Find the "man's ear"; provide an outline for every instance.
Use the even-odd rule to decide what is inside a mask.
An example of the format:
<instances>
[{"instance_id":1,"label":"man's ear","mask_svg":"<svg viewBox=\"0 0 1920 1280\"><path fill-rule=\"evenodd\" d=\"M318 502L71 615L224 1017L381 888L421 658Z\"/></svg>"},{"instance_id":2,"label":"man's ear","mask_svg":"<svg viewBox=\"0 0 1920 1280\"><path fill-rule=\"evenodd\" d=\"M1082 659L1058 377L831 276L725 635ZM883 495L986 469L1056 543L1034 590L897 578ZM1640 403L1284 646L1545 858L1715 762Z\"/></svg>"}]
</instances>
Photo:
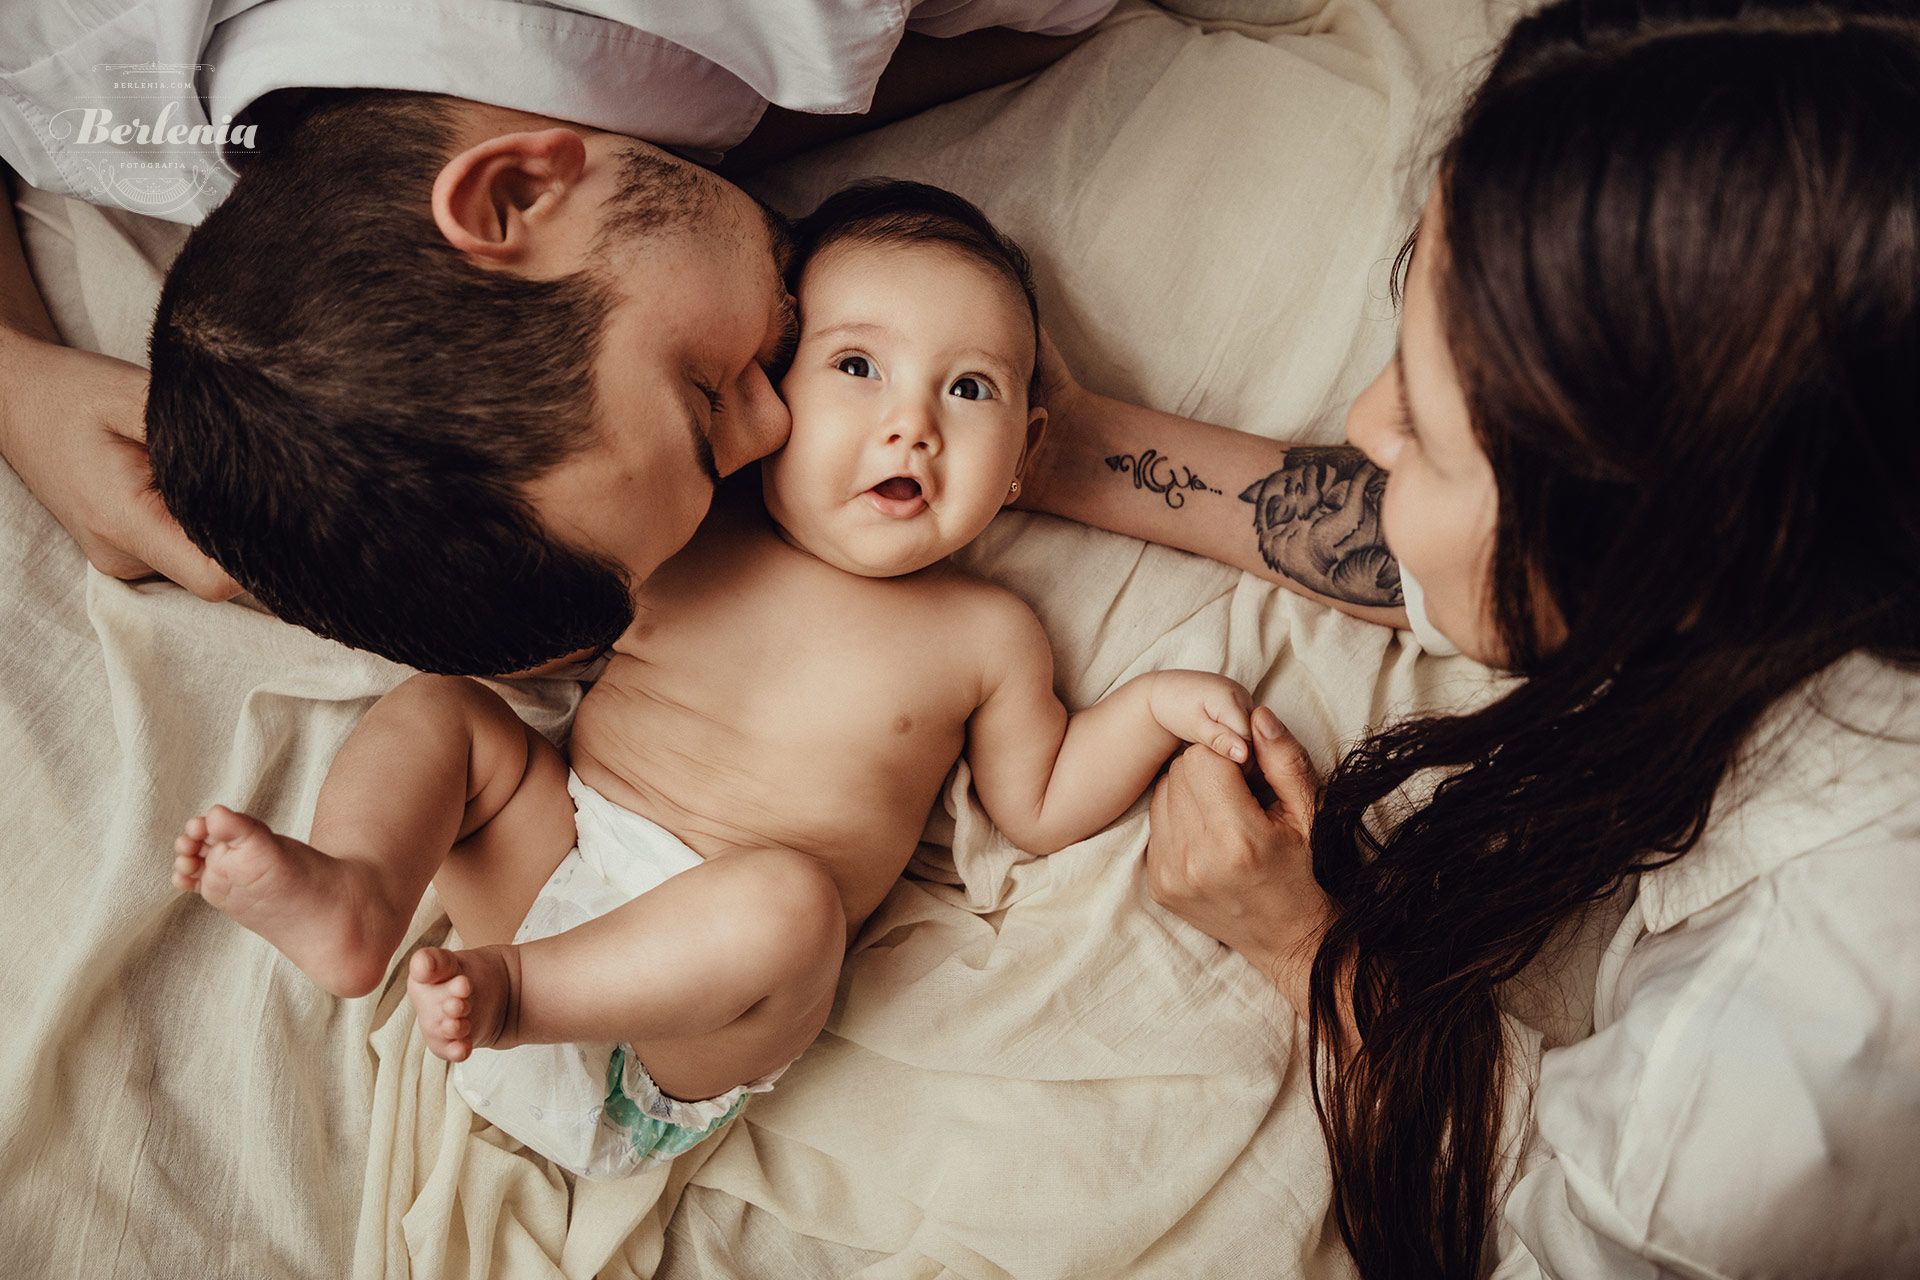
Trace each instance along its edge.
<instances>
[{"instance_id":1,"label":"man's ear","mask_svg":"<svg viewBox=\"0 0 1920 1280\"><path fill-rule=\"evenodd\" d=\"M580 135L569 129L557 128L501 135L477 144L449 160L440 171L432 190L432 211L437 228L453 247L480 260L483 265L523 269L535 252L537 235L576 192L587 166L586 148Z\"/></svg>"}]
</instances>

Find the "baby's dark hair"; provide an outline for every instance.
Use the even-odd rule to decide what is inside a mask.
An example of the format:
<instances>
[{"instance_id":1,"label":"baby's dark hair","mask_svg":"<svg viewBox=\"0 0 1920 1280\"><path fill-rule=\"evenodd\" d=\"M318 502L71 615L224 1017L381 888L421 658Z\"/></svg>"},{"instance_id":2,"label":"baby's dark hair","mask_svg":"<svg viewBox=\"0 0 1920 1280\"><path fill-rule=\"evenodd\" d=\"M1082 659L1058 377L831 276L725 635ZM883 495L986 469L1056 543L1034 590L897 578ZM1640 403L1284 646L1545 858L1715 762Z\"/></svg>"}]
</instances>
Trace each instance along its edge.
<instances>
[{"instance_id":1,"label":"baby's dark hair","mask_svg":"<svg viewBox=\"0 0 1920 1280\"><path fill-rule=\"evenodd\" d=\"M796 295L807 264L823 250L838 243L944 245L998 272L1024 299L1034 328L1035 356L1027 386L1029 405L1037 398L1039 386L1039 319L1029 259L1019 245L997 228L976 206L954 193L925 183L877 178L854 183L833 194L793 228L795 250L788 272L788 286Z\"/></svg>"}]
</instances>

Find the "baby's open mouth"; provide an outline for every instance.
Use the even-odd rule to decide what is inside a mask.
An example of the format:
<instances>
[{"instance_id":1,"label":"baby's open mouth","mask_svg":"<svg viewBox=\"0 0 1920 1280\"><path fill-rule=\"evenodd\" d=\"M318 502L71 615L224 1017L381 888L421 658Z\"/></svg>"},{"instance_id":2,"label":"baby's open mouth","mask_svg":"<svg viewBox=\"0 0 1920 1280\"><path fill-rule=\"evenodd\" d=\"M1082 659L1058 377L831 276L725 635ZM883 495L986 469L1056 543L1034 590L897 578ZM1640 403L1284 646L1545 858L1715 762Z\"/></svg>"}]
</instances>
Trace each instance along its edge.
<instances>
[{"instance_id":1,"label":"baby's open mouth","mask_svg":"<svg viewBox=\"0 0 1920 1280\"><path fill-rule=\"evenodd\" d=\"M907 476L894 476L873 486L873 492L884 498L896 501L909 501L922 495L922 486L917 480Z\"/></svg>"}]
</instances>

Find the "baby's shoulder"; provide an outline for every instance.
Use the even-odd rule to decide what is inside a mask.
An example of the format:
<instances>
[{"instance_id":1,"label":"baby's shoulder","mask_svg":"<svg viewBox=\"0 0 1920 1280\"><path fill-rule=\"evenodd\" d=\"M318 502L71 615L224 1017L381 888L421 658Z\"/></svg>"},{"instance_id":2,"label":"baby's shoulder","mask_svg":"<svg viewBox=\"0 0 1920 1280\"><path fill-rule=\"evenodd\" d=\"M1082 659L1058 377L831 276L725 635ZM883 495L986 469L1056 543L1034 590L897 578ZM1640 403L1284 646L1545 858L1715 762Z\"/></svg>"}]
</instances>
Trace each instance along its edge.
<instances>
[{"instance_id":1,"label":"baby's shoulder","mask_svg":"<svg viewBox=\"0 0 1920 1280\"><path fill-rule=\"evenodd\" d=\"M989 621L1006 618L1016 613L1032 614L1032 608L1015 593L949 562L942 562L896 581L912 584L936 603L942 613L952 617Z\"/></svg>"},{"instance_id":2,"label":"baby's shoulder","mask_svg":"<svg viewBox=\"0 0 1920 1280\"><path fill-rule=\"evenodd\" d=\"M963 641L986 668L1018 662L1050 661L1050 646L1045 632L1031 605L1013 591L950 565L942 565L938 577L930 579L926 585L940 596L939 614L956 639Z\"/></svg>"}]
</instances>

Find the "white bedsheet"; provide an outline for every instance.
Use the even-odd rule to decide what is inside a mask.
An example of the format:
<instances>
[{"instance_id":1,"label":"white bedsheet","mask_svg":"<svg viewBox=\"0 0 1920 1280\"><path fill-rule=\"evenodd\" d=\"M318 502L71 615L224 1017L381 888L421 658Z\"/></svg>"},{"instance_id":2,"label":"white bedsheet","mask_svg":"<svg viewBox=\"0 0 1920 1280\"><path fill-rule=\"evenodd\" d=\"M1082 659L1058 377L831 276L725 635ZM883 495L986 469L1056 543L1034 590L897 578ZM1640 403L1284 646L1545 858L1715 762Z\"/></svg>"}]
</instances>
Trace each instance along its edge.
<instances>
[{"instance_id":1,"label":"white bedsheet","mask_svg":"<svg viewBox=\"0 0 1920 1280\"><path fill-rule=\"evenodd\" d=\"M207 605L166 584L126 586L95 574L11 474L0 468L1 750L9 781L0 804L0 981L14 1024L0 1051L0 1255L18 1276L616 1276L674 1274L960 1276L1344 1274L1291 1012L1241 960L1146 901L1140 871L1145 805L1099 837L1040 862L1017 854L983 820L959 768L912 869L863 933L822 1039L725 1134L654 1177L576 1186L470 1115L424 1048L397 983L359 1002L326 997L261 941L168 884L169 841L183 819L217 799L301 832L332 753L369 703L406 673L236 605ZM1419 202L1417 157L1497 24L1484 0L1188 1L1214 30L1137 5L1050 71L799 161L760 186L777 205L800 211L848 178L884 173L943 183L976 200L1035 256L1045 323L1090 387L1272 436L1328 441L1393 342L1387 268ZM1396 708L1472 695L1477 672L1212 563L1043 517L1007 515L967 558L1033 602L1055 642L1063 694L1076 706L1157 665L1207 666L1245 681L1294 728L1319 761ZM56 200L25 200L29 253L63 330L74 343L138 359L170 234ZM525 715L557 730L578 698L572 684L536 681L511 691ZM430 896L411 938L437 941L447 926Z\"/></svg>"}]
</instances>

